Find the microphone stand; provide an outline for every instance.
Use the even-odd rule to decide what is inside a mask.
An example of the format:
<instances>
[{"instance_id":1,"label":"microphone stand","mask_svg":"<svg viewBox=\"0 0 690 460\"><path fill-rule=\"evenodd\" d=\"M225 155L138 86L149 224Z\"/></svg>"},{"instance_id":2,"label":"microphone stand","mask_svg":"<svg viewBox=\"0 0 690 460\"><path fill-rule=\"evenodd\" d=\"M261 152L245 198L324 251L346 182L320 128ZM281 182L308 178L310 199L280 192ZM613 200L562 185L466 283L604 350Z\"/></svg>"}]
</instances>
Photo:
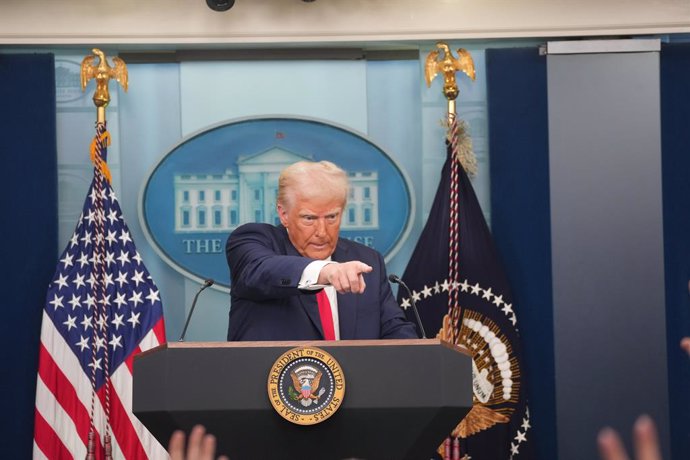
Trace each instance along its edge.
<instances>
[{"instance_id":1,"label":"microphone stand","mask_svg":"<svg viewBox=\"0 0 690 460\"><path fill-rule=\"evenodd\" d=\"M426 334L419 315L415 300L408 286L398 276L394 274L389 274L389 281L398 284L405 289L410 299L412 308L416 319L417 325L421 333L422 339L427 339Z\"/></svg>"},{"instance_id":2,"label":"microphone stand","mask_svg":"<svg viewBox=\"0 0 690 460\"><path fill-rule=\"evenodd\" d=\"M184 342L184 340L187 330L190 321L196 305L198 298L202 291L214 284L214 280L210 279L207 279L202 286L197 292L193 300L192 306L188 315L181 335L177 342Z\"/></svg>"}]
</instances>

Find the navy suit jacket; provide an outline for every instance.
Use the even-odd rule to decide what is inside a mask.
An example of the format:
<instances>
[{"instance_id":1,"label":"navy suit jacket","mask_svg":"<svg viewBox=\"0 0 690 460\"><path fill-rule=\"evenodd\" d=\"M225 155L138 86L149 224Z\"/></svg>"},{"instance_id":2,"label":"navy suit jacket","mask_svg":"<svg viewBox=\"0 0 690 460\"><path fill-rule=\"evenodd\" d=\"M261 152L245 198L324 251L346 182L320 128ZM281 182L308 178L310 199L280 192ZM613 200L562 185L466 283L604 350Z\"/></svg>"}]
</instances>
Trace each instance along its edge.
<instances>
[{"instance_id":1,"label":"navy suit jacket","mask_svg":"<svg viewBox=\"0 0 690 460\"><path fill-rule=\"evenodd\" d=\"M299 290L297 286L305 267L314 260L300 255L291 243L284 227L251 223L237 228L227 240L226 253L231 276L231 306L229 318L228 340L320 340L324 338L315 294L319 291ZM363 294L337 294L340 339L418 338L415 326L408 322L394 298L387 277L383 259L377 251L360 244L340 238L332 257L332 261L341 262L358 260L373 267L372 272L363 275L367 287Z\"/></svg>"}]
</instances>

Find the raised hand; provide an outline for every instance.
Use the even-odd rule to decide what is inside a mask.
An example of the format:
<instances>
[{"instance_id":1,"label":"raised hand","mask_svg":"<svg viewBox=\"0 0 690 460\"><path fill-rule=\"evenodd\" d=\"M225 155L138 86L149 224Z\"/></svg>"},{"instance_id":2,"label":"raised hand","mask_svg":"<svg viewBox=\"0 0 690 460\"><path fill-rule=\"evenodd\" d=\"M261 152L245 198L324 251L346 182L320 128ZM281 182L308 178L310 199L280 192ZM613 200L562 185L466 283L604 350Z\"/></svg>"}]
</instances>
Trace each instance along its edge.
<instances>
[{"instance_id":1,"label":"raised hand","mask_svg":"<svg viewBox=\"0 0 690 460\"><path fill-rule=\"evenodd\" d=\"M196 425L191 431L185 451L185 433L180 430L175 431L172 435L169 442L168 451L170 455L170 460L214 460L216 447L216 438L211 434L206 434L205 429L202 425ZM216 460L228 460L227 456L221 456Z\"/></svg>"},{"instance_id":2,"label":"raised hand","mask_svg":"<svg viewBox=\"0 0 690 460\"><path fill-rule=\"evenodd\" d=\"M635 460L661 460L661 456L658 437L654 423L649 416L643 415L636 420L633 430ZM619 436L616 431L610 428L605 428L600 431L598 438L598 443L600 455L602 460L631 460L628 455Z\"/></svg>"}]
</instances>

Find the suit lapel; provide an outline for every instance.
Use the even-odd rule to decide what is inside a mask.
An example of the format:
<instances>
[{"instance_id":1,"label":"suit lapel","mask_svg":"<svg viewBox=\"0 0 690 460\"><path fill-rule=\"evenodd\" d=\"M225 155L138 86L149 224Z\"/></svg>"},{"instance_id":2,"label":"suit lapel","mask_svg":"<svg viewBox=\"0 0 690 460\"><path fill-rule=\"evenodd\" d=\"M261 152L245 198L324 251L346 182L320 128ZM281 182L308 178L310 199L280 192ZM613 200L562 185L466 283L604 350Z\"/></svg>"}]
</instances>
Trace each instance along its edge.
<instances>
[{"instance_id":1,"label":"suit lapel","mask_svg":"<svg viewBox=\"0 0 690 460\"><path fill-rule=\"evenodd\" d=\"M338 314L340 333L341 340L355 339L357 305L359 301L360 296L355 294L337 294ZM332 256L332 260L338 262L346 262L351 260L346 247L340 239Z\"/></svg>"},{"instance_id":2,"label":"suit lapel","mask_svg":"<svg viewBox=\"0 0 690 460\"><path fill-rule=\"evenodd\" d=\"M298 296L298 300L301 304L308 317L316 329L319 331L321 338L324 338L324 335L322 327L316 299L316 295L310 294L305 294Z\"/></svg>"},{"instance_id":3,"label":"suit lapel","mask_svg":"<svg viewBox=\"0 0 690 460\"><path fill-rule=\"evenodd\" d=\"M317 330L318 330L322 339L324 336L321 323L316 296L312 294L303 294L295 297L296 301L301 305L307 316ZM295 256L301 256L291 243L287 234L287 230L283 227L281 227L284 232L286 255Z\"/></svg>"}]
</instances>

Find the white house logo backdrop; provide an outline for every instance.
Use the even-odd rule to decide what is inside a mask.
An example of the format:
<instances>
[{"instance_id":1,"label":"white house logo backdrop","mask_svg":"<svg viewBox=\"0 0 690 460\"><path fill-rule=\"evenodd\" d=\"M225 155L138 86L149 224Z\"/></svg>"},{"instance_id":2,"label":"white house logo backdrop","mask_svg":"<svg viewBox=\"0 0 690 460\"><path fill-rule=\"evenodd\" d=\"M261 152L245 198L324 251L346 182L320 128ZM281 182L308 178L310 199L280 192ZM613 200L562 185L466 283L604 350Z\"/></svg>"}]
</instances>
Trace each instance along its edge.
<instances>
[{"instance_id":1,"label":"white house logo backdrop","mask_svg":"<svg viewBox=\"0 0 690 460\"><path fill-rule=\"evenodd\" d=\"M250 222L280 223L275 207L279 172L288 165L301 160L327 160L336 163L348 172L351 187L341 226L341 236L377 249L388 259L394 254L407 235L413 217L414 207L409 182L401 170L384 151L362 136L345 129L319 121L293 118L252 118L216 126L185 139L161 159L149 176L141 195L140 215L147 238L165 261L184 275L194 279L212 278L222 285L229 286L229 276L224 254L226 237L239 225Z\"/></svg>"}]
</instances>

